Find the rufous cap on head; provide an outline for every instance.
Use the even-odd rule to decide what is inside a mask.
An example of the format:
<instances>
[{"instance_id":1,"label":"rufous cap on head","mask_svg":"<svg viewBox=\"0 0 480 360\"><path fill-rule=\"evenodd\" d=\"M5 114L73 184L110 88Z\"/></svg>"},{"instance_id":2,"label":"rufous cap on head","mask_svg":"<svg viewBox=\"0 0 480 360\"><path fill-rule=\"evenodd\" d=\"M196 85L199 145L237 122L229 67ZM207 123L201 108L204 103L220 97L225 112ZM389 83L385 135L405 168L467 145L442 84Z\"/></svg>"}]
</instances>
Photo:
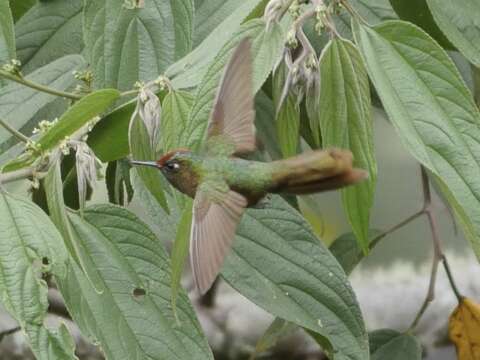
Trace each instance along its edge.
<instances>
[{"instance_id":1,"label":"rufous cap on head","mask_svg":"<svg viewBox=\"0 0 480 360\"><path fill-rule=\"evenodd\" d=\"M161 167L165 165L165 163L171 159L174 156L179 153L187 153L191 151L185 148L180 148L168 152L162 156L159 160L156 161L157 165Z\"/></svg>"}]
</instances>

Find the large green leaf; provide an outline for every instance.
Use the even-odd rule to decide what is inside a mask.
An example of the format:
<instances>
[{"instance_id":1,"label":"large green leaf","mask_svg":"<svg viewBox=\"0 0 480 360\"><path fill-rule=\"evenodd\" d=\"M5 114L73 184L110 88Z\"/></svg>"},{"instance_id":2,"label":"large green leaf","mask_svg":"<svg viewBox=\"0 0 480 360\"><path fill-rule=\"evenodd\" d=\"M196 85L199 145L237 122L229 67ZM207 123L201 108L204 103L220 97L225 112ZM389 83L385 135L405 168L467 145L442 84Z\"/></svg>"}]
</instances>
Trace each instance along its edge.
<instances>
[{"instance_id":1,"label":"large green leaf","mask_svg":"<svg viewBox=\"0 0 480 360\"><path fill-rule=\"evenodd\" d=\"M138 160L149 161L156 160L156 150L151 143L151 139L144 122L136 110L136 114L132 117L129 132L129 141L130 149L133 159ZM142 180L145 185L162 207L168 212L168 206L164 190L167 189L167 183L160 171L156 168L144 166L135 167L136 172Z\"/></svg>"},{"instance_id":2,"label":"large green leaf","mask_svg":"<svg viewBox=\"0 0 480 360\"><path fill-rule=\"evenodd\" d=\"M370 215L370 210L373 204L377 173L373 142L370 94L368 76L360 54L355 46L347 40L335 39L325 48L320 61L320 72L322 77L319 110L319 128L313 131L320 131L324 148L337 147L350 149L354 157L354 166L367 170L369 174L369 178L361 183L342 190L343 205L349 221L362 249L368 253L368 235Z\"/></svg>"},{"instance_id":3,"label":"large green leaf","mask_svg":"<svg viewBox=\"0 0 480 360\"><path fill-rule=\"evenodd\" d=\"M369 338L371 355L371 360L418 360L422 360L422 349L417 339L413 336L409 334L403 334L393 330L387 329L373 331L369 334Z\"/></svg>"},{"instance_id":4,"label":"large green leaf","mask_svg":"<svg viewBox=\"0 0 480 360\"><path fill-rule=\"evenodd\" d=\"M263 150L268 154L270 159L275 160L279 160L282 156L279 144L275 135L276 135L275 110L273 102L263 91L259 91L256 96L255 101L255 107L256 115L255 119L256 135L260 143L259 150Z\"/></svg>"},{"instance_id":5,"label":"large green leaf","mask_svg":"<svg viewBox=\"0 0 480 360\"><path fill-rule=\"evenodd\" d=\"M42 151L47 151L53 148L69 137L97 116L103 113L120 95L119 91L114 89L103 89L89 94L78 101L63 114L56 124L51 127L43 136L38 139L37 144ZM6 164L2 171L6 172L16 170L31 164L40 156L39 152L32 153L26 152L16 159Z\"/></svg>"},{"instance_id":6,"label":"large green leaf","mask_svg":"<svg viewBox=\"0 0 480 360\"><path fill-rule=\"evenodd\" d=\"M284 90L285 80L287 76L287 67L282 63L276 70L273 76L272 87L273 102L275 107L276 128L277 138L283 157L287 157L296 155L298 151L300 136L299 137L300 123L300 108L296 97L293 93L288 93L285 99L281 99ZM282 104L279 103L283 100Z\"/></svg>"},{"instance_id":7,"label":"large green leaf","mask_svg":"<svg viewBox=\"0 0 480 360\"><path fill-rule=\"evenodd\" d=\"M107 357L113 359L214 359L185 292L181 291L177 301L177 307L180 324L176 326L170 304L170 265L167 255L151 231L135 216L127 210L109 205L100 205L85 210L83 219L74 213L70 217L74 229L84 240L85 249L91 257L104 283L104 291L101 295L94 291L74 263L69 267L66 279L60 282L60 288L70 312L84 334L89 336L101 345ZM82 296L78 296L80 290Z\"/></svg>"},{"instance_id":8,"label":"large green leaf","mask_svg":"<svg viewBox=\"0 0 480 360\"><path fill-rule=\"evenodd\" d=\"M390 0L390 2L395 11L398 15L400 19L414 23L428 33L442 46L447 49L455 49L442 32L435 22L425 0Z\"/></svg>"},{"instance_id":9,"label":"large green leaf","mask_svg":"<svg viewBox=\"0 0 480 360\"><path fill-rule=\"evenodd\" d=\"M15 30L18 59L22 62L22 69L26 74L57 59L66 55L74 54L78 54L83 50L82 31L82 16L83 0L72 0L68 1L60 0L52 0L48 1L40 1L33 7L16 23Z\"/></svg>"},{"instance_id":10,"label":"large green leaf","mask_svg":"<svg viewBox=\"0 0 480 360\"><path fill-rule=\"evenodd\" d=\"M255 93L260 89L281 54L284 40L283 31L279 24L273 24L269 30L266 29L266 23L262 20L251 20L244 24L228 43L223 48L219 53L207 71L198 88L188 124L188 126L183 133L181 143L186 144L190 147L199 143L203 138L209 116L224 67L228 60L233 50L243 38L248 37L252 38L253 73L253 83Z\"/></svg>"},{"instance_id":11,"label":"large green leaf","mask_svg":"<svg viewBox=\"0 0 480 360\"><path fill-rule=\"evenodd\" d=\"M162 74L169 65L190 51L192 42L191 40L193 24L193 0L153 0L144 2L144 8L128 9L123 6L125 0L87 0L85 4L84 17L84 35L87 53L95 75L95 86L100 87L111 87L121 89L130 89L137 80L144 81L152 80Z\"/></svg>"},{"instance_id":12,"label":"large green leaf","mask_svg":"<svg viewBox=\"0 0 480 360\"><path fill-rule=\"evenodd\" d=\"M369 24L374 25L386 20L397 19L397 15L390 4L389 0L351 0L349 2L353 7ZM334 18L337 29L342 36L349 39L353 38L351 27L351 16L345 9L339 16ZM314 23L310 22L306 27L310 38L312 39L314 44L317 42L313 27ZM322 45L326 45L327 39Z\"/></svg>"},{"instance_id":13,"label":"large green leaf","mask_svg":"<svg viewBox=\"0 0 480 360\"><path fill-rule=\"evenodd\" d=\"M90 121L105 112L117 99L120 95L120 91L113 89L102 89L89 94L84 97L77 102L65 112L55 125L38 140L38 145L44 150L51 149L66 137L70 136Z\"/></svg>"},{"instance_id":14,"label":"large green leaf","mask_svg":"<svg viewBox=\"0 0 480 360\"><path fill-rule=\"evenodd\" d=\"M365 256L365 254L361 247L360 247L355 235L352 233L345 233L340 236L329 246L329 250L335 257L342 267L347 275L349 275ZM376 230L370 230L368 235L369 239L369 248L370 250L385 236L381 236L381 232Z\"/></svg>"},{"instance_id":15,"label":"large green leaf","mask_svg":"<svg viewBox=\"0 0 480 360\"><path fill-rule=\"evenodd\" d=\"M14 21L16 22L32 7L37 3L37 0L9 0L12 13Z\"/></svg>"},{"instance_id":16,"label":"large green leaf","mask_svg":"<svg viewBox=\"0 0 480 360\"><path fill-rule=\"evenodd\" d=\"M243 5L246 9L250 8L244 6L243 3L236 0L211 0L205 1L195 10L195 21L193 43L195 48L209 35L216 32L215 29L230 16L235 13L235 19L232 18L230 24L230 28L236 24L240 25L243 20L249 13L246 11L240 13L237 9ZM245 15L242 17L242 13Z\"/></svg>"},{"instance_id":17,"label":"large green leaf","mask_svg":"<svg viewBox=\"0 0 480 360\"><path fill-rule=\"evenodd\" d=\"M57 98L53 95L47 94L24 86L16 83L12 83L0 90L0 117L11 125L20 130L31 131L34 125L29 122L39 110ZM68 55L45 66L26 77L30 80L59 90L64 90L71 86L75 81L72 72L84 66L84 62L82 56L72 55ZM4 152L18 142L12 135L2 128L0 128L0 153Z\"/></svg>"},{"instance_id":18,"label":"large green leaf","mask_svg":"<svg viewBox=\"0 0 480 360\"><path fill-rule=\"evenodd\" d=\"M400 21L389 21L372 29L359 24L355 25L355 37L366 63L369 74L378 92L387 113L406 148L419 161L440 181L445 194L460 220L477 256L480 257L480 188L477 183L480 176L480 114L469 91L466 87L450 58L429 36L416 26Z\"/></svg>"},{"instance_id":19,"label":"large green leaf","mask_svg":"<svg viewBox=\"0 0 480 360\"><path fill-rule=\"evenodd\" d=\"M13 22L12 14L10 9L8 0L0 0L0 64L4 64L10 60L16 58L14 33Z\"/></svg>"},{"instance_id":20,"label":"large green leaf","mask_svg":"<svg viewBox=\"0 0 480 360\"><path fill-rule=\"evenodd\" d=\"M445 0L426 0L434 19L437 23L442 31L446 36L465 57L472 63L480 68L480 2L468 0L457 0L453 2Z\"/></svg>"},{"instance_id":21,"label":"large green leaf","mask_svg":"<svg viewBox=\"0 0 480 360\"><path fill-rule=\"evenodd\" d=\"M329 252L315 236L303 217L278 196L273 196L270 202L262 209L250 208L244 215L238 229L232 252L227 258L222 274L227 282L250 300L274 315L296 324L316 333L333 359L368 359L368 338L355 296L341 267Z\"/></svg>"},{"instance_id":22,"label":"large green leaf","mask_svg":"<svg viewBox=\"0 0 480 360\"><path fill-rule=\"evenodd\" d=\"M93 149L97 157L104 162L118 160L128 155L129 151L128 132L130 120L135 109L136 104L134 102L130 102L119 107L108 114L99 122L94 127L89 135L87 142L89 146Z\"/></svg>"},{"instance_id":23,"label":"large green leaf","mask_svg":"<svg viewBox=\"0 0 480 360\"><path fill-rule=\"evenodd\" d=\"M190 112L194 100L194 96L191 93L183 91L172 91L166 95L162 103L161 146L163 153L167 152L173 149L187 145L181 143L182 133L187 127Z\"/></svg>"},{"instance_id":24,"label":"large green leaf","mask_svg":"<svg viewBox=\"0 0 480 360\"><path fill-rule=\"evenodd\" d=\"M59 280L65 277L66 273L67 253L60 235L43 211L29 200L17 197L2 191L0 193L0 228L2 229L0 237L0 287L1 301L10 314L17 320L27 335L32 348L38 359L73 359L73 342L68 333L65 329L61 329L59 334L44 327L43 322L48 309L47 292L47 284L40 276L45 273L53 274Z\"/></svg>"},{"instance_id":25,"label":"large green leaf","mask_svg":"<svg viewBox=\"0 0 480 360\"><path fill-rule=\"evenodd\" d=\"M197 86L203 77L213 59L224 45L240 27L242 22L261 0L246 0L238 3L236 9L223 19L197 47L191 52L183 58L171 65L166 71L166 76L172 79L172 84L176 89L183 88L191 88ZM206 3L211 3L212 1L202 2L202 6L211 7ZM196 13L196 21L203 16ZM227 6L234 6L230 0ZM214 0L215 4L220 5L218 0ZM210 23L212 20L209 18L206 22Z\"/></svg>"}]
</instances>

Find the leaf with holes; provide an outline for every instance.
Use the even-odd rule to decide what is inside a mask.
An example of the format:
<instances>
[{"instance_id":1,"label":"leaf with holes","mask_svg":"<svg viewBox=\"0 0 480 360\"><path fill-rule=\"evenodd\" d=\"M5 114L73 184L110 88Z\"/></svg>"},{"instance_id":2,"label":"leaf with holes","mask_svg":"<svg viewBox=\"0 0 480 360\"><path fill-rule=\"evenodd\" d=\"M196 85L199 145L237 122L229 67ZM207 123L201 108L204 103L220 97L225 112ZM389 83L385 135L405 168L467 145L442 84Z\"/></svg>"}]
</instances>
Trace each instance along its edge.
<instances>
[{"instance_id":1,"label":"leaf with holes","mask_svg":"<svg viewBox=\"0 0 480 360\"><path fill-rule=\"evenodd\" d=\"M43 327L43 321L46 315L48 306L47 295L48 288L46 282L40 277L45 273L50 273L58 280L64 279L66 274L67 258L67 253L60 235L45 213L29 200L17 197L0 190L0 228L2 229L0 237L0 266L2 270L0 274L0 291L1 301L7 310L19 323L25 332L32 348L38 359L66 358L73 359L73 341L65 328L58 333Z\"/></svg>"},{"instance_id":2,"label":"leaf with holes","mask_svg":"<svg viewBox=\"0 0 480 360\"><path fill-rule=\"evenodd\" d=\"M131 88L137 80L146 81L154 79L164 72L167 67L190 51L192 43L193 15L193 0L158 0L144 1L144 8L128 9L123 6L125 0L88 0L85 2L84 17L85 41L87 54L95 76L95 86L100 88L109 87L125 90Z\"/></svg>"},{"instance_id":3,"label":"leaf with holes","mask_svg":"<svg viewBox=\"0 0 480 360\"><path fill-rule=\"evenodd\" d=\"M373 124L370 99L370 91L367 73L360 54L357 49L350 41L339 39L334 39L325 47L320 60L320 72L322 76L319 109L319 128L313 130L321 133L323 147L337 147L351 150L354 158L354 166L368 171L369 178L361 183L342 190L343 208L351 225L362 250L367 254L369 241L368 234L371 208L373 204L377 174L377 170L373 142Z\"/></svg>"},{"instance_id":4,"label":"leaf with holes","mask_svg":"<svg viewBox=\"0 0 480 360\"><path fill-rule=\"evenodd\" d=\"M480 259L480 189L477 182L480 177L480 114L469 91L463 82L458 71L444 50L419 28L411 24L400 21L388 21L374 28L370 28L356 23L354 27L355 38L367 65L368 72L388 115L407 150L433 174L448 201L453 208L476 254Z\"/></svg>"},{"instance_id":5,"label":"leaf with holes","mask_svg":"<svg viewBox=\"0 0 480 360\"><path fill-rule=\"evenodd\" d=\"M335 259L314 234L304 218L294 209L278 196L273 196L263 209L249 208L242 218L233 246L233 250L227 257L222 273L225 280L243 295L267 311L276 316L305 328L314 333L333 359L368 359L368 338L359 307L352 289L342 268Z\"/></svg>"},{"instance_id":6,"label":"leaf with holes","mask_svg":"<svg viewBox=\"0 0 480 360\"><path fill-rule=\"evenodd\" d=\"M82 27L82 18L83 0L72 0L68 1L58 0L51 0L49 1L39 1L16 23L15 29L18 59L22 62L22 72L29 73L38 68L44 66L57 59L66 55L75 54L80 54L83 48Z\"/></svg>"},{"instance_id":7,"label":"leaf with holes","mask_svg":"<svg viewBox=\"0 0 480 360\"><path fill-rule=\"evenodd\" d=\"M70 312L84 334L89 336L99 343L108 359L133 359L137 358L154 360L213 359L207 341L202 333L193 309L184 291L180 291L177 301L177 310L180 324L176 325L170 305L171 292L170 265L167 255L158 240L142 221L125 209L109 205L101 205L85 209L83 219L77 214L69 214L74 230L84 241L85 250L90 256L104 283L104 292L100 295L93 290L76 265L72 262L65 279L60 282L60 288ZM77 296L80 290L83 296Z\"/></svg>"}]
</instances>

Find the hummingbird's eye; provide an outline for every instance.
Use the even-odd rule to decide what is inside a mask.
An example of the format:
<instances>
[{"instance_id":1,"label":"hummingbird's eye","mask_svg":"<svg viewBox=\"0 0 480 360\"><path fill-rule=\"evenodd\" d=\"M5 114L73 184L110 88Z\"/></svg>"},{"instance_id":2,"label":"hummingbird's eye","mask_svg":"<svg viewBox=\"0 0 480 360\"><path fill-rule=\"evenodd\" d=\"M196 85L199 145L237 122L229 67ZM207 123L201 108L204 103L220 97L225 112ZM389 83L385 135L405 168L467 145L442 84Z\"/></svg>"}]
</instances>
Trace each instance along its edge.
<instances>
[{"instance_id":1,"label":"hummingbird's eye","mask_svg":"<svg viewBox=\"0 0 480 360\"><path fill-rule=\"evenodd\" d=\"M180 166L177 162L169 162L164 166L168 169L167 170L171 171L175 171L179 170Z\"/></svg>"}]
</instances>

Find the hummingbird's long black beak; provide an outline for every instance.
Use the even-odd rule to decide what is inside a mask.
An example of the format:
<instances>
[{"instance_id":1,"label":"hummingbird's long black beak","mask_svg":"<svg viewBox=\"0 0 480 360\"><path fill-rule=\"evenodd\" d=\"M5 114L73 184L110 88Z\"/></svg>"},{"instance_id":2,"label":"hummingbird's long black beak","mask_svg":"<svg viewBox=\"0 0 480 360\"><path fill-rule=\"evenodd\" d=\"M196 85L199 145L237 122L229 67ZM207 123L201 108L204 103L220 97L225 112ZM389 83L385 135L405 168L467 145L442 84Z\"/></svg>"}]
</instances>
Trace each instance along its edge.
<instances>
[{"instance_id":1,"label":"hummingbird's long black beak","mask_svg":"<svg viewBox=\"0 0 480 360\"><path fill-rule=\"evenodd\" d=\"M132 160L131 159L130 164L134 165L149 166L158 168L159 167L157 163L154 161L142 161Z\"/></svg>"}]
</instances>

